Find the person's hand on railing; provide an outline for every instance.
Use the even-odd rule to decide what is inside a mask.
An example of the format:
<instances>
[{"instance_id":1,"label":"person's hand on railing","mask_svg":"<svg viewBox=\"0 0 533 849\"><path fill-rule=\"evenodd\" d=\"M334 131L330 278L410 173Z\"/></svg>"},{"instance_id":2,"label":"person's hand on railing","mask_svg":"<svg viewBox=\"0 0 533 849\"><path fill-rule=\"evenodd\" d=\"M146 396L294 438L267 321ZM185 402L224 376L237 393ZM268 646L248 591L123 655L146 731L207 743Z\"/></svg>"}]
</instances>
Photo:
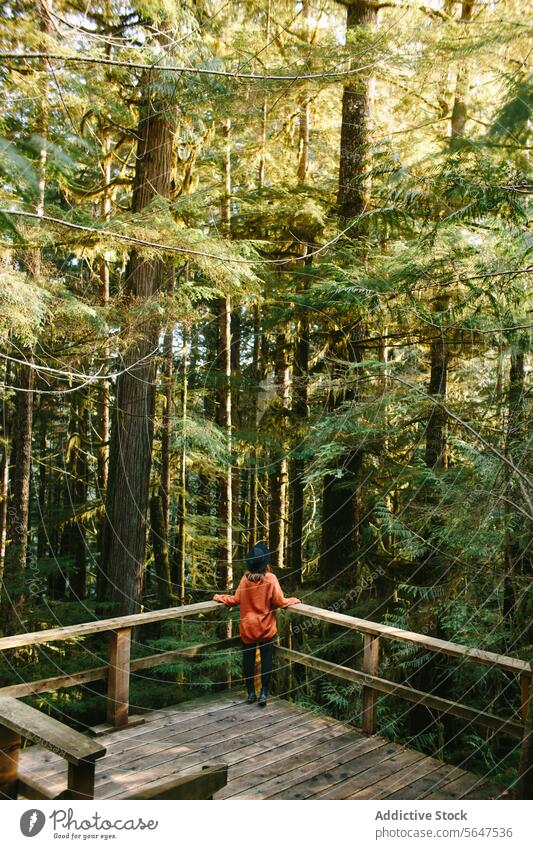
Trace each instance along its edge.
<instances>
[{"instance_id":1,"label":"person's hand on railing","mask_svg":"<svg viewBox=\"0 0 533 849\"><path fill-rule=\"evenodd\" d=\"M286 607L291 606L296 604L300 604L302 603L300 599L296 597L291 597L283 599L285 603L284 606Z\"/></svg>"},{"instance_id":2,"label":"person's hand on railing","mask_svg":"<svg viewBox=\"0 0 533 849\"><path fill-rule=\"evenodd\" d=\"M214 594L213 601L224 604L229 607L239 605L238 591L237 589L237 593L234 595Z\"/></svg>"}]
</instances>

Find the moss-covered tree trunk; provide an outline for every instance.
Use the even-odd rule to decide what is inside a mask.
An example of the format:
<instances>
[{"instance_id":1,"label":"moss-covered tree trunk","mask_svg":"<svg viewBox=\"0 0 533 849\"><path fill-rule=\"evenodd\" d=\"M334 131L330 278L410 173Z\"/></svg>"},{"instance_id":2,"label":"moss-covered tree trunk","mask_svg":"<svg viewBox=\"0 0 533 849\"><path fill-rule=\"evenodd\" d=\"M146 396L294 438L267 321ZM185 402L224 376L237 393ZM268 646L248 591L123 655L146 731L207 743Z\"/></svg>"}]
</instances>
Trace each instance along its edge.
<instances>
[{"instance_id":1,"label":"moss-covered tree trunk","mask_svg":"<svg viewBox=\"0 0 533 849\"><path fill-rule=\"evenodd\" d=\"M88 443L88 411L86 395L81 390L71 405L71 413L69 425L69 432L65 462L66 473L64 483L64 500L68 518L62 537L62 554L69 559L69 584L74 600L84 599L86 593L87 561L87 547L81 513L87 497L88 471L87 453Z\"/></svg>"},{"instance_id":2,"label":"moss-covered tree trunk","mask_svg":"<svg viewBox=\"0 0 533 849\"><path fill-rule=\"evenodd\" d=\"M153 422L155 395L155 352L158 344L159 326L156 319L148 317L139 322L137 339L124 355L124 370L117 379L113 448L114 456L110 472L107 508L109 543L106 547L104 569L107 579L107 596L122 614L134 613L139 609L142 593L146 537L146 519L153 438ZM136 169L133 189L132 212L139 213L157 197L169 198L174 120L171 106L157 97L158 76L148 73L143 80L143 96L137 132L138 142ZM160 290L164 283L167 271L164 260L144 257L132 250L127 269L127 291L131 304L146 302Z\"/></svg>"},{"instance_id":3,"label":"moss-covered tree trunk","mask_svg":"<svg viewBox=\"0 0 533 849\"><path fill-rule=\"evenodd\" d=\"M470 80L470 73L468 63L465 61L459 65L456 78L454 99L452 109L450 124L450 135L452 140L463 139L465 134L465 129L468 118L468 91ZM463 24L469 25L472 21L475 7L475 0L462 0L460 21Z\"/></svg>"},{"instance_id":4,"label":"moss-covered tree trunk","mask_svg":"<svg viewBox=\"0 0 533 849\"><path fill-rule=\"evenodd\" d=\"M352 77L343 90L340 148L339 179L337 199L341 221L346 222L363 212L368 202L369 181L367 175L369 160L369 138L373 91L373 81L369 72L363 72L356 77ZM378 14L377 4L366 3L365 0L346 1L342 3L347 7L346 29L348 38L352 33L357 41L358 32L370 31L376 26Z\"/></svg>"},{"instance_id":5,"label":"moss-covered tree trunk","mask_svg":"<svg viewBox=\"0 0 533 849\"><path fill-rule=\"evenodd\" d=\"M229 294L218 301L218 358L219 378L217 414L217 422L224 435L224 444L227 456L225 467L218 481L218 535L219 541L217 561L217 586L222 589L231 589L233 578L233 481L232 454L232 393L231 380L232 374L231 299ZM227 117L222 124L222 132L224 140L223 175L223 192L221 200L221 219L224 232L227 237L231 237L231 121Z\"/></svg>"},{"instance_id":6,"label":"moss-covered tree trunk","mask_svg":"<svg viewBox=\"0 0 533 849\"><path fill-rule=\"evenodd\" d=\"M22 620L25 598L25 579L27 560L30 502L30 491L34 387L34 370L30 364L18 366L15 371L15 394L13 420L13 446L10 477L12 495L8 509L7 542L3 579L2 610L2 625L6 634L22 629Z\"/></svg>"},{"instance_id":7,"label":"moss-covered tree trunk","mask_svg":"<svg viewBox=\"0 0 533 849\"><path fill-rule=\"evenodd\" d=\"M516 612L515 607L517 600L515 589L515 575L525 575L529 572L528 563L528 551L530 547L527 530L523 526L523 519L513 505L521 503L521 489L515 484L515 476L506 473L507 483L504 505L505 523L503 616L507 628L511 628ZM518 466L522 466L526 458L525 369L525 358L523 350L518 349L512 352L509 372L507 425L505 451L506 455Z\"/></svg>"},{"instance_id":8,"label":"moss-covered tree trunk","mask_svg":"<svg viewBox=\"0 0 533 849\"><path fill-rule=\"evenodd\" d=\"M445 469L447 462L446 436L447 422L446 413L439 406L431 404L429 415L426 427L425 456L426 465L432 469ZM430 346L430 373L428 393L431 397L441 401L445 401L447 392L449 357L449 347L446 340L444 330L438 330ZM449 296L441 295L434 300L434 311L437 317L447 309L449 304Z\"/></svg>"},{"instance_id":9,"label":"moss-covered tree trunk","mask_svg":"<svg viewBox=\"0 0 533 849\"><path fill-rule=\"evenodd\" d=\"M7 396L4 394L2 406L1 423L1 450L2 452L0 466L0 587L2 583L4 569L7 532L8 508L9 468L9 455L11 443L11 406L8 402ZM11 362L5 361L4 384L9 386L11 378Z\"/></svg>"},{"instance_id":10,"label":"moss-covered tree trunk","mask_svg":"<svg viewBox=\"0 0 533 849\"><path fill-rule=\"evenodd\" d=\"M181 393L181 444L179 458L177 508L176 562L176 571L175 580L177 584L179 603L183 604L185 600L186 537L187 507L187 454L186 427L188 411L188 379L189 357L189 333L184 326L182 338Z\"/></svg>"},{"instance_id":11,"label":"moss-covered tree trunk","mask_svg":"<svg viewBox=\"0 0 533 849\"><path fill-rule=\"evenodd\" d=\"M271 562L274 569L282 569L285 564L285 555L287 516L288 478L288 463L286 447L286 433L287 423L286 412L288 408L290 387L289 380L289 345L287 335L284 331L277 335L275 353L275 376L277 397L276 401L277 409L275 414L277 424L270 452L269 497L269 546L271 553Z\"/></svg>"},{"instance_id":12,"label":"moss-covered tree trunk","mask_svg":"<svg viewBox=\"0 0 533 849\"><path fill-rule=\"evenodd\" d=\"M369 70L349 79L343 91L337 202L341 227L346 228L349 222L364 213L369 201L370 126L373 97L373 80ZM341 458L337 472L324 476L322 498L322 530L320 560L320 573L323 580L331 580L340 572L346 575L346 569L354 563L360 511L360 496L358 490L363 460L362 446L348 446ZM377 24L378 7L363 0L342 3L347 7L346 30L348 44L367 43L367 38ZM333 361L354 361L362 358L362 348L350 329L342 328L347 316L333 315L332 320L337 329L333 330L329 353ZM356 400L352 390L342 391L335 388L328 393L327 408L332 414L343 402ZM333 382L345 380L346 376L342 368L334 366L332 372ZM355 220L348 234L353 238L362 233L365 228ZM360 317L350 318L351 328L360 326Z\"/></svg>"}]
</instances>

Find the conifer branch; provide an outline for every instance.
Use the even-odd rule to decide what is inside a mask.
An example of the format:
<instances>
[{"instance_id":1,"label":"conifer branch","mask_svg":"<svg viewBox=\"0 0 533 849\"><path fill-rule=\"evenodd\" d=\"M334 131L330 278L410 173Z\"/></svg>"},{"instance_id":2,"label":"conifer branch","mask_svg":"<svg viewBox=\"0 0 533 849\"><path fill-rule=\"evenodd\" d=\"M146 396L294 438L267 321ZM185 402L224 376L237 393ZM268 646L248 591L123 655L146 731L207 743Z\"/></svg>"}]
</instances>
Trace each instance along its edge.
<instances>
[{"instance_id":1,"label":"conifer branch","mask_svg":"<svg viewBox=\"0 0 533 849\"><path fill-rule=\"evenodd\" d=\"M251 81L264 81L295 82L308 80L337 79L357 74L377 67L383 59L380 59L360 67L341 70L333 70L316 73L289 74L277 74L267 73L263 74L226 71L206 68L197 68L189 66L170 66L165 64L136 62L100 57L81 56L56 53L34 52L0 52L0 65L7 64L4 60L40 60L44 58L68 63L95 64L116 67L121 67L144 71L161 71L180 74L186 73Z\"/></svg>"}]
</instances>

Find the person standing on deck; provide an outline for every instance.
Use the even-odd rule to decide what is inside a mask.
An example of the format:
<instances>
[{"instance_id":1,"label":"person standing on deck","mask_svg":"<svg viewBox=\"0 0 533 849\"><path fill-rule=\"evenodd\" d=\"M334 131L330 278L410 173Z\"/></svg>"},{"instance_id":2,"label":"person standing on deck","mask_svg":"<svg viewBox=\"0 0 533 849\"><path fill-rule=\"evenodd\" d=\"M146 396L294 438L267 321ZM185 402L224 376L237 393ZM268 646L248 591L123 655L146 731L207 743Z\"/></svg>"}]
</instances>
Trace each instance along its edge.
<instances>
[{"instance_id":1,"label":"person standing on deck","mask_svg":"<svg viewBox=\"0 0 533 849\"><path fill-rule=\"evenodd\" d=\"M213 600L229 606L240 606L240 631L243 653L243 674L248 692L247 703L252 704L257 701L260 708L267 704L268 691L273 665L274 639L277 633L275 610L302 602L296 597L285 598L278 580L268 566L270 554L264 543L257 543L249 553L246 560L249 571L241 580L234 595L215 594ZM261 662L261 689L258 700L255 689L254 677L256 650L258 646L260 650Z\"/></svg>"}]
</instances>

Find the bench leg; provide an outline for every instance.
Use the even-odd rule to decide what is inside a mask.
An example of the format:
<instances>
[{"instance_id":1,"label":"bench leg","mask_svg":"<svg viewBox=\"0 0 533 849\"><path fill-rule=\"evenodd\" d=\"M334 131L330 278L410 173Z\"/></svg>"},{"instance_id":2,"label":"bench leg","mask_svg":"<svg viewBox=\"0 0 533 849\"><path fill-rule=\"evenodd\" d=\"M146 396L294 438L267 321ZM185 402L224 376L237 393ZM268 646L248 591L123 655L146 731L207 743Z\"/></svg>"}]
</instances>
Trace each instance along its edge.
<instances>
[{"instance_id":1,"label":"bench leg","mask_svg":"<svg viewBox=\"0 0 533 849\"><path fill-rule=\"evenodd\" d=\"M95 767L94 761L81 761L79 765L68 763L68 798L73 799L94 799Z\"/></svg>"},{"instance_id":2,"label":"bench leg","mask_svg":"<svg viewBox=\"0 0 533 849\"><path fill-rule=\"evenodd\" d=\"M20 747L20 735L4 726L0 725L0 798L9 799L17 799L18 772L18 763Z\"/></svg>"}]
</instances>

